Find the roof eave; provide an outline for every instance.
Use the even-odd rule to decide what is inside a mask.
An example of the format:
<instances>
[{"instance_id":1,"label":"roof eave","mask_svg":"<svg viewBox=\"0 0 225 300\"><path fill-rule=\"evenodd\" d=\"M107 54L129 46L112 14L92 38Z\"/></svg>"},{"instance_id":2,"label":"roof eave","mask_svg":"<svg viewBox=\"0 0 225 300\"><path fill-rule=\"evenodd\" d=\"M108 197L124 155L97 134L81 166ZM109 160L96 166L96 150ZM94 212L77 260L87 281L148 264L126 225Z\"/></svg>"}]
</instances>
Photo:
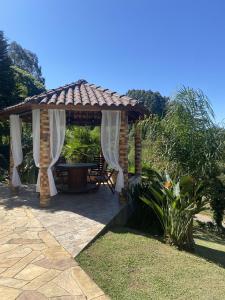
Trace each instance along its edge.
<instances>
[{"instance_id":1,"label":"roof eave","mask_svg":"<svg viewBox=\"0 0 225 300\"><path fill-rule=\"evenodd\" d=\"M38 104L24 103L19 104L21 105L12 106L7 108L0 111L0 118L3 119L7 118L10 114L20 114L24 112L25 111L31 111L34 109L63 109L69 111L92 111L113 110L134 111L136 112L141 116L150 114L148 110L144 107L143 106L138 104L133 106L131 105L124 106L122 105L117 105L119 106L113 105L109 106L104 104L100 106L101 105L92 105L88 104L84 105L80 104L74 105L70 104L66 105L62 104L55 105L57 104Z\"/></svg>"}]
</instances>

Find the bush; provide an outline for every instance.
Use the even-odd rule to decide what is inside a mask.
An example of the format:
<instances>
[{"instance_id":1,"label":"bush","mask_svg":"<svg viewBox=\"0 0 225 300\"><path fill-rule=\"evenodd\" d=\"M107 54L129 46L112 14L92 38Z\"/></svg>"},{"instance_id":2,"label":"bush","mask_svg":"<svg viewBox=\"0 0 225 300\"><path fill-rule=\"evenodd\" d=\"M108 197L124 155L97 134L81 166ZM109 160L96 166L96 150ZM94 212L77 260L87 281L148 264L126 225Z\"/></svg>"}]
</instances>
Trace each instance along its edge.
<instances>
[{"instance_id":1,"label":"bush","mask_svg":"<svg viewBox=\"0 0 225 300\"><path fill-rule=\"evenodd\" d=\"M130 197L131 197L134 207L132 215L128 221L127 226L137 230L155 235L163 235L163 228L156 214L153 209L141 200L141 198L146 192L147 187L148 189L148 185L144 184L140 184L133 186L128 192Z\"/></svg>"},{"instance_id":2,"label":"bush","mask_svg":"<svg viewBox=\"0 0 225 300\"><path fill-rule=\"evenodd\" d=\"M131 191L132 198L137 198L137 190L142 190L138 197L140 199L154 211L158 218L164 231L165 240L181 249L187 249L192 250L194 247L194 242L192 234L193 216L204 209L205 205L208 201L208 197L204 196L205 192L205 186L201 183L197 183L191 176L184 176L178 181L173 181L169 179L168 175L165 177L150 169L148 178L144 180L142 184L133 188Z\"/></svg>"},{"instance_id":3,"label":"bush","mask_svg":"<svg viewBox=\"0 0 225 300\"><path fill-rule=\"evenodd\" d=\"M98 127L96 127L92 129L89 127L82 127L74 126L66 130L66 140L62 153L65 156L66 160L76 162L85 162L92 161L94 157L99 155L100 151L100 131Z\"/></svg>"},{"instance_id":4,"label":"bush","mask_svg":"<svg viewBox=\"0 0 225 300\"><path fill-rule=\"evenodd\" d=\"M169 105L167 113L163 119L156 117L150 117L142 122L142 127L145 137L143 155L143 162L149 166L162 172L166 170L174 178L179 178L183 176L190 175L197 181L203 181L208 183L212 187L207 191L211 199L210 203L213 210L216 223L221 227L221 215L223 211L224 194L222 184L219 189L213 188L216 185L217 179L220 174L221 170L220 166L223 162L225 158L225 130L217 126L214 121L214 114L207 98L202 91L184 87L176 95Z\"/></svg>"}]
</instances>

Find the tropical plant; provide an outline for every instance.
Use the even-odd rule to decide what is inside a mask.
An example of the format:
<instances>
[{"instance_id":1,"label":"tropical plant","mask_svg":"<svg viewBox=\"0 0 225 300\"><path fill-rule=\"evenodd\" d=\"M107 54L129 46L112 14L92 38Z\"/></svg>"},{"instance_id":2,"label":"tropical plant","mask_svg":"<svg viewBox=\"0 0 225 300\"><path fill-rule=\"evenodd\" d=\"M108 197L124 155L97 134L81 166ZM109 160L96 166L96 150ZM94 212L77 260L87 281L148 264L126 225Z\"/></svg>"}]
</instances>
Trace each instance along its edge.
<instances>
[{"instance_id":1,"label":"tropical plant","mask_svg":"<svg viewBox=\"0 0 225 300\"><path fill-rule=\"evenodd\" d=\"M187 175L191 175L196 181L201 180L208 182L211 186L208 193L211 193L211 206L214 212L216 223L221 225L221 212L223 215L223 205L218 204L223 197L225 193L221 193L222 189L212 188L221 172L221 165L225 158L225 130L217 125L214 120L214 114L207 97L202 91L183 87L176 95L169 105L166 116L162 119L156 116L148 118L142 122L142 128L145 137L143 153L143 162L148 164L149 166L162 172L165 170L174 178L178 178Z\"/></svg>"},{"instance_id":2,"label":"tropical plant","mask_svg":"<svg viewBox=\"0 0 225 300\"><path fill-rule=\"evenodd\" d=\"M32 131L31 124L29 124L23 123L22 128L22 139L23 157L23 161L19 168L21 177L23 183L34 183L36 182L37 174L38 171L35 165L33 157L33 146Z\"/></svg>"},{"instance_id":3,"label":"tropical plant","mask_svg":"<svg viewBox=\"0 0 225 300\"><path fill-rule=\"evenodd\" d=\"M62 153L68 161L79 162L83 162L92 161L94 157L95 156L99 155L100 149L100 132L98 127L96 127L92 129L88 127L81 127L75 126L66 130L66 140Z\"/></svg>"},{"instance_id":4,"label":"tropical plant","mask_svg":"<svg viewBox=\"0 0 225 300\"><path fill-rule=\"evenodd\" d=\"M202 91L186 88L182 88L177 94L169 106L166 116L162 119L155 117L151 117L143 121L143 125L149 145L157 153L156 157L158 157L165 162L165 166L170 174L174 177L189 174L196 178L200 178L211 177L217 168L217 161L224 159L224 132L213 121L214 114L207 98Z\"/></svg>"},{"instance_id":5,"label":"tropical plant","mask_svg":"<svg viewBox=\"0 0 225 300\"><path fill-rule=\"evenodd\" d=\"M217 226L218 231L224 231L223 223L223 219L225 207L225 192L224 179L224 175L221 174L221 175L217 177L213 177L207 181L207 189L210 200L210 204L213 211L213 217Z\"/></svg>"},{"instance_id":6,"label":"tropical plant","mask_svg":"<svg viewBox=\"0 0 225 300\"><path fill-rule=\"evenodd\" d=\"M201 183L196 182L191 176L183 176L179 181L172 181L168 175L163 176L153 170L149 170L147 179L145 179L141 185L142 192L139 196L140 200L153 209L159 220L164 231L165 240L181 249L187 249L192 250L194 246L194 242L192 232L193 216L203 210L209 199L205 196L205 186ZM133 190L131 194L136 195ZM135 187L134 190L138 188L139 187Z\"/></svg>"}]
</instances>

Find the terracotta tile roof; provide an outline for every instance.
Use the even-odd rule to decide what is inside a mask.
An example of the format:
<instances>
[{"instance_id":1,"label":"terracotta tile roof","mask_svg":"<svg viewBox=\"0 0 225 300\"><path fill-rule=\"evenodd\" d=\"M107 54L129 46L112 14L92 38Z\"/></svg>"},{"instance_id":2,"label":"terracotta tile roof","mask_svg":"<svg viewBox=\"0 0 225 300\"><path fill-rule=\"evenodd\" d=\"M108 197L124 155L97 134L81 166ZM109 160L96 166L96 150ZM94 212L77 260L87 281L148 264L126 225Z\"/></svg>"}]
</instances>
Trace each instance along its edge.
<instances>
[{"instance_id":1,"label":"terracotta tile roof","mask_svg":"<svg viewBox=\"0 0 225 300\"><path fill-rule=\"evenodd\" d=\"M129 106L133 107L137 105L137 101L129 97L124 95L120 95L117 93L93 84L91 84L84 80L78 80L77 82L73 83L54 89L48 91L41 94L26 98L23 104L50 104L61 105L59 104L68 105L89 105L93 106L96 105L101 106L105 105L110 106Z\"/></svg>"},{"instance_id":2,"label":"terracotta tile roof","mask_svg":"<svg viewBox=\"0 0 225 300\"><path fill-rule=\"evenodd\" d=\"M125 109L129 112L128 117L133 120L139 119L141 116L148 115L149 111L142 105L138 103L138 101L125 95L120 95L116 92L91 84L84 80L77 80L79 81L55 89L49 90L38 95L26 98L24 101L10 107L5 108L0 111L0 119L7 118L11 113L28 114L34 108L41 108L42 105L48 106L52 109L56 106L60 108L61 104L67 111L76 110L77 114L80 110L85 111L97 111L94 115L89 117L93 120L97 113L97 112L107 108L112 109ZM80 107L78 109L74 109L74 106Z\"/></svg>"}]
</instances>

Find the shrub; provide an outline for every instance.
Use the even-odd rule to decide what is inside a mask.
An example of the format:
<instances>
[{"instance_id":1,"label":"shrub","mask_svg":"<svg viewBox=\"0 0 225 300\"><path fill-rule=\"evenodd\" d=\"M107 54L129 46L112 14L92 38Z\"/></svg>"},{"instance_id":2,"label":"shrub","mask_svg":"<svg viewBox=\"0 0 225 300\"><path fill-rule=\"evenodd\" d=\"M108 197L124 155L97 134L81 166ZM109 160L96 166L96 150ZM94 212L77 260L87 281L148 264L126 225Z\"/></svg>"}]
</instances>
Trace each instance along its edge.
<instances>
[{"instance_id":1,"label":"shrub","mask_svg":"<svg viewBox=\"0 0 225 300\"><path fill-rule=\"evenodd\" d=\"M159 220L164 231L165 240L181 249L193 249L194 243L192 235L193 216L204 209L205 205L208 201L208 197L204 196L205 190L205 186L201 183L197 183L192 177L188 176L181 177L180 181L173 181L167 176L163 176L153 170L149 170L148 178L144 180L140 187L134 187L131 195L135 196L135 190L141 189L142 195L138 197L146 204L153 209Z\"/></svg>"},{"instance_id":2,"label":"shrub","mask_svg":"<svg viewBox=\"0 0 225 300\"><path fill-rule=\"evenodd\" d=\"M221 226L221 215L223 215L223 207L224 197L223 186L216 180L221 172L221 166L225 158L225 130L216 125L214 121L214 114L207 98L202 91L184 87L178 92L169 106L166 116L162 119L155 117L151 117L143 121L142 125L146 138L144 144L146 150L143 151L144 161L149 162L149 166L162 172L166 169L173 178L179 178L182 176L190 175L197 181L203 181L208 183L212 187L207 191L211 199L210 203L214 213L214 217L218 226ZM219 189L213 187L219 184Z\"/></svg>"},{"instance_id":3,"label":"shrub","mask_svg":"<svg viewBox=\"0 0 225 300\"><path fill-rule=\"evenodd\" d=\"M74 126L66 130L66 140L62 153L68 161L79 162L81 162L92 161L94 157L95 156L99 155L100 151L100 131L98 127L96 127L92 129L88 127L82 127Z\"/></svg>"}]
</instances>

